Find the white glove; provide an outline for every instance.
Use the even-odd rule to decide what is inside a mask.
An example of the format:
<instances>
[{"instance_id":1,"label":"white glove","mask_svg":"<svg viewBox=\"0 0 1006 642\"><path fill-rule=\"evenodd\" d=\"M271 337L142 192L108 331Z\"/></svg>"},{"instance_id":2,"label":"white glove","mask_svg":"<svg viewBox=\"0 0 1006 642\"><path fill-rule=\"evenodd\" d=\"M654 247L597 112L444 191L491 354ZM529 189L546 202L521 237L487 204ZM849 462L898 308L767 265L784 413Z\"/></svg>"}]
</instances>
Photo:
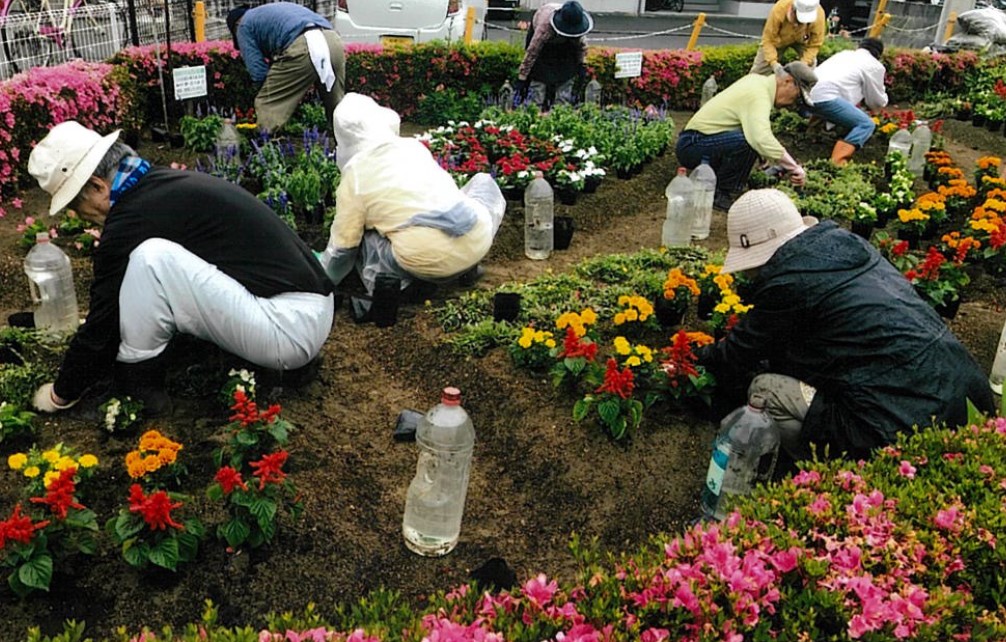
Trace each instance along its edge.
<instances>
[{"instance_id":1,"label":"white glove","mask_svg":"<svg viewBox=\"0 0 1006 642\"><path fill-rule=\"evenodd\" d=\"M792 184L796 186L802 186L806 180L806 172L795 160L788 152L784 151L784 153L780 159L778 164L786 171Z\"/></svg>"},{"instance_id":2,"label":"white glove","mask_svg":"<svg viewBox=\"0 0 1006 642\"><path fill-rule=\"evenodd\" d=\"M33 406L41 412L52 413L62 410L68 409L77 403L77 399L64 404L56 403L53 383L45 383L35 393L33 399Z\"/></svg>"},{"instance_id":3,"label":"white glove","mask_svg":"<svg viewBox=\"0 0 1006 642\"><path fill-rule=\"evenodd\" d=\"M776 74L780 73L784 68L784 67L780 62L776 61L772 63L771 64L772 69L775 74Z\"/></svg>"}]
</instances>

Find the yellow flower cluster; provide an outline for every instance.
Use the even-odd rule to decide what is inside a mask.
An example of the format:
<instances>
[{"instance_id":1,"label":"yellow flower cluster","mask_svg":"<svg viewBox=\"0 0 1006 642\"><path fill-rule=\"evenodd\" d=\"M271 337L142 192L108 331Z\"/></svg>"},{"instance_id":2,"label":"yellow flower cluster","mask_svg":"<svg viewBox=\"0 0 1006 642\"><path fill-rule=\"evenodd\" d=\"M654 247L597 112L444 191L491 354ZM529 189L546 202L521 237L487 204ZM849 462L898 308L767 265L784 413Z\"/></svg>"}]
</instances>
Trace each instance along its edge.
<instances>
[{"instance_id":1,"label":"yellow flower cluster","mask_svg":"<svg viewBox=\"0 0 1006 642\"><path fill-rule=\"evenodd\" d=\"M1006 188L1006 178L988 175L985 175L980 178L983 185L984 186L992 185L995 186L991 189L999 189Z\"/></svg>"},{"instance_id":2,"label":"yellow flower cluster","mask_svg":"<svg viewBox=\"0 0 1006 642\"><path fill-rule=\"evenodd\" d=\"M517 342L520 347L524 349L529 349L532 345L539 344L543 344L549 349L554 348L556 344L553 333L547 331L537 330L531 327L525 327L522 331L521 335Z\"/></svg>"},{"instance_id":3,"label":"yellow flower cluster","mask_svg":"<svg viewBox=\"0 0 1006 642\"><path fill-rule=\"evenodd\" d=\"M172 441L155 430L150 430L142 435L137 449L129 452L125 457L125 463L129 476L134 479L140 478L147 474L155 472L164 466L170 465L176 462L178 451L182 449L182 444Z\"/></svg>"},{"instance_id":4,"label":"yellow flower cluster","mask_svg":"<svg viewBox=\"0 0 1006 642\"><path fill-rule=\"evenodd\" d=\"M933 211L940 212L945 211L945 199L943 195L936 192L927 192L919 197L916 203L916 207L924 212L931 217Z\"/></svg>"},{"instance_id":5,"label":"yellow flower cluster","mask_svg":"<svg viewBox=\"0 0 1006 642\"><path fill-rule=\"evenodd\" d=\"M614 317L614 325L618 326L628 322L645 322L653 313L653 306L647 299L637 296L621 295L618 300L618 306L625 306L625 309L616 313Z\"/></svg>"},{"instance_id":6,"label":"yellow flower cluster","mask_svg":"<svg viewBox=\"0 0 1006 642\"><path fill-rule=\"evenodd\" d=\"M885 124L879 128L881 132L886 135L890 135L897 131L898 127L896 123L890 122ZM879 124L879 119L877 119L877 124Z\"/></svg>"},{"instance_id":7,"label":"yellow flower cluster","mask_svg":"<svg viewBox=\"0 0 1006 642\"><path fill-rule=\"evenodd\" d=\"M61 443L51 448L40 452L33 449L30 453L15 453L9 456L7 460L8 466L13 470L20 471L26 477L30 479L42 477L44 486L48 488L52 481L58 478L61 471L71 468L82 469L90 469L96 467L99 463L97 457L92 454L84 454L77 459L64 449Z\"/></svg>"},{"instance_id":8,"label":"yellow flower cluster","mask_svg":"<svg viewBox=\"0 0 1006 642\"><path fill-rule=\"evenodd\" d=\"M903 223L907 223L915 221L922 221L929 220L930 216L919 208L913 208L909 210L905 209L898 209L898 218Z\"/></svg>"},{"instance_id":9,"label":"yellow flower cluster","mask_svg":"<svg viewBox=\"0 0 1006 642\"><path fill-rule=\"evenodd\" d=\"M257 123L238 123L234 126L240 130L256 130L258 126Z\"/></svg>"},{"instance_id":10,"label":"yellow flower cluster","mask_svg":"<svg viewBox=\"0 0 1006 642\"><path fill-rule=\"evenodd\" d=\"M953 179L946 185L940 185L937 192L946 199L956 197L967 199L973 198L977 192L965 179Z\"/></svg>"},{"instance_id":11,"label":"yellow flower cluster","mask_svg":"<svg viewBox=\"0 0 1006 642\"><path fill-rule=\"evenodd\" d=\"M977 164L978 168L982 170L986 170L990 168L994 168L998 169L1002 161L999 157L991 156L986 156L978 159Z\"/></svg>"},{"instance_id":12,"label":"yellow flower cluster","mask_svg":"<svg viewBox=\"0 0 1006 642\"><path fill-rule=\"evenodd\" d=\"M998 233L1003 223L1002 216L1006 208L1006 200L1001 200L997 198L988 198L982 205L977 207L972 214L970 225L973 230L979 231L983 231L989 234L993 234Z\"/></svg>"},{"instance_id":13,"label":"yellow flower cluster","mask_svg":"<svg viewBox=\"0 0 1006 642\"><path fill-rule=\"evenodd\" d=\"M743 304L739 295L731 291L726 291L722 299L714 308L714 313L725 314L733 314L731 313L742 314L747 312L753 307L750 305Z\"/></svg>"},{"instance_id":14,"label":"yellow flower cluster","mask_svg":"<svg viewBox=\"0 0 1006 642\"><path fill-rule=\"evenodd\" d=\"M700 347L714 343L714 338L708 334L703 332L686 332L686 338L689 343L699 347ZM752 306L741 306L745 308L743 311L747 311Z\"/></svg>"},{"instance_id":15,"label":"yellow flower cluster","mask_svg":"<svg viewBox=\"0 0 1006 642\"><path fill-rule=\"evenodd\" d=\"M964 174L962 170L956 167L939 167L937 171L940 176L946 179L964 179Z\"/></svg>"},{"instance_id":16,"label":"yellow flower cluster","mask_svg":"<svg viewBox=\"0 0 1006 642\"><path fill-rule=\"evenodd\" d=\"M569 312L560 315L556 321L556 327L561 330L571 326L578 337L582 337L586 334L587 330L586 326L595 324L597 319L596 313L591 308L586 308L579 313Z\"/></svg>"},{"instance_id":17,"label":"yellow flower cluster","mask_svg":"<svg viewBox=\"0 0 1006 642\"><path fill-rule=\"evenodd\" d=\"M664 298L670 300L675 298L679 288L684 288L694 296L700 295L700 290L696 280L688 276L679 268L675 267L670 270L666 279L663 285L664 294Z\"/></svg>"},{"instance_id":18,"label":"yellow flower cluster","mask_svg":"<svg viewBox=\"0 0 1006 642\"><path fill-rule=\"evenodd\" d=\"M623 360L622 365L628 367L637 367L645 363L652 363L653 359L653 353L652 349L645 345L641 344L633 345L623 336L619 336L614 339L613 345L617 354L626 358Z\"/></svg>"}]
</instances>

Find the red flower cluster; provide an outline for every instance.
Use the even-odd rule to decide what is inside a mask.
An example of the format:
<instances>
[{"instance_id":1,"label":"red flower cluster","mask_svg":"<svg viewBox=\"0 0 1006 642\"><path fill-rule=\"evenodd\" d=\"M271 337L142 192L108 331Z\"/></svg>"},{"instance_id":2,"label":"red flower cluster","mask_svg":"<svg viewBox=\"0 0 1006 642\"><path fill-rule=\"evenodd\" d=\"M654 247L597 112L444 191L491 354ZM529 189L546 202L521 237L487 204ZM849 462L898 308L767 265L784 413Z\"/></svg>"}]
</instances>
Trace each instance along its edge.
<instances>
[{"instance_id":1,"label":"red flower cluster","mask_svg":"<svg viewBox=\"0 0 1006 642\"><path fill-rule=\"evenodd\" d=\"M48 505L54 516L60 520L66 520L69 507L84 511L84 506L74 500L75 488L74 478L77 470L74 466L60 471L59 476L51 482L44 497L31 497L29 502Z\"/></svg>"},{"instance_id":2,"label":"red flower cluster","mask_svg":"<svg viewBox=\"0 0 1006 642\"><path fill-rule=\"evenodd\" d=\"M683 330L679 330L675 335L670 346L661 350L668 358L662 361L662 367L672 387L678 387L681 378L691 376L699 376L695 366L697 358L692 349L687 333Z\"/></svg>"},{"instance_id":3,"label":"red flower cluster","mask_svg":"<svg viewBox=\"0 0 1006 642\"><path fill-rule=\"evenodd\" d=\"M586 341L577 336L576 331L571 327L567 327L564 342L563 352L558 356L566 358L572 358L583 357L592 362L595 360L597 352L597 346L594 342L587 340Z\"/></svg>"},{"instance_id":4,"label":"red flower cluster","mask_svg":"<svg viewBox=\"0 0 1006 642\"><path fill-rule=\"evenodd\" d=\"M0 550L4 547L8 541L24 544L29 544L35 531L42 529L49 525L49 521L45 520L33 523L30 517L21 515L21 504L16 504L10 517L6 520L0 522Z\"/></svg>"},{"instance_id":5,"label":"red flower cluster","mask_svg":"<svg viewBox=\"0 0 1006 642\"><path fill-rule=\"evenodd\" d=\"M218 470L215 476L215 481L219 483L225 495L229 495L236 487L247 492L247 486L243 480L240 472L229 466L224 466Z\"/></svg>"},{"instance_id":6,"label":"red flower cluster","mask_svg":"<svg viewBox=\"0 0 1006 642\"><path fill-rule=\"evenodd\" d=\"M937 281L940 276L941 266L946 262L946 258L940 250L931 246L928 251L924 260L917 268L906 271L905 275L910 281L921 280Z\"/></svg>"},{"instance_id":7,"label":"red flower cluster","mask_svg":"<svg viewBox=\"0 0 1006 642\"><path fill-rule=\"evenodd\" d=\"M129 511L135 513L140 513L148 527L152 530L167 530L168 526L184 531L184 526L171 518L171 511L182 506L182 502L172 502L166 492L161 490L146 496L140 484L134 484L130 487L129 502Z\"/></svg>"},{"instance_id":8,"label":"red flower cluster","mask_svg":"<svg viewBox=\"0 0 1006 642\"><path fill-rule=\"evenodd\" d=\"M609 358L606 365L606 371L604 377L604 382L594 392L599 393L607 392L618 396L623 399L627 399L631 397L634 387L634 376L632 370L627 367L619 371L617 362L614 358Z\"/></svg>"},{"instance_id":9,"label":"red flower cluster","mask_svg":"<svg viewBox=\"0 0 1006 642\"><path fill-rule=\"evenodd\" d=\"M906 240L902 240L897 243L892 247L891 252L892 256L898 257L903 256L907 254L910 248L910 243Z\"/></svg>"},{"instance_id":10,"label":"red flower cluster","mask_svg":"<svg viewBox=\"0 0 1006 642\"><path fill-rule=\"evenodd\" d=\"M264 455L261 460L249 463L253 470L254 475L259 478L259 490L263 490L267 483L282 483L286 477L286 473L282 471L282 467L288 458L288 451L282 450L275 453Z\"/></svg>"},{"instance_id":11,"label":"red flower cluster","mask_svg":"<svg viewBox=\"0 0 1006 642\"><path fill-rule=\"evenodd\" d=\"M242 427L246 427L252 424L259 423L273 423L281 410L281 406L277 404L272 405L265 411L259 412L257 404L246 395L244 391L240 390L235 390L233 396L235 403L230 408L235 411L230 417L230 421L235 421L240 422Z\"/></svg>"}]
</instances>

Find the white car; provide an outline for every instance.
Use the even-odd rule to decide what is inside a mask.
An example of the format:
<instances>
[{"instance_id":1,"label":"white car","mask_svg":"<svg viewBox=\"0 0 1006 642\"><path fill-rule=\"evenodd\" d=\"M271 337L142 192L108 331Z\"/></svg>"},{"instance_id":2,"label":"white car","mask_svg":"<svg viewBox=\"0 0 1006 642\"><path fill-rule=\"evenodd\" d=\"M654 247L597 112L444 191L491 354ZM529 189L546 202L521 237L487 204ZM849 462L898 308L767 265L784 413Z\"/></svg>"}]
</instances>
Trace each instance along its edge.
<instances>
[{"instance_id":1,"label":"white car","mask_svg":"<svg viewBox=\"0 0 1006 642\"><path fill-rule=\"evenodd\" d=\"M469 5L476 8L476 19L472 27L473 39L481 39L484 29L482 21L485 5L484 0L338 0L336 13L333 22L336 30L346 44L359 43L397 45L432 41L437 39L455 42L463 41Z\"/></svg>"}]
</instances>

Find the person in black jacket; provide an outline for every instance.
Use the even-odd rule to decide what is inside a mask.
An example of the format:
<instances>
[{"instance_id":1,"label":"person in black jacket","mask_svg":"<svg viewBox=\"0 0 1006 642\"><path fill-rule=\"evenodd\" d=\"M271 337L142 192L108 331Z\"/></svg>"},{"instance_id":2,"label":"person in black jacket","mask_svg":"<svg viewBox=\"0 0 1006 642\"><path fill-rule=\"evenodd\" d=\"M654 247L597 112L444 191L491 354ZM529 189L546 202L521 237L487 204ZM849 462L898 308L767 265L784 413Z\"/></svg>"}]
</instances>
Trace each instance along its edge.
<instances>
[{"instance_id":1,"label":"person in black jacket","mask_svg":"<svg viewBox=\"0 0 1006 642\"><path fill-rule=\"evenodd\" d=\"M988 414L994 411L991 390L985 374L933 309L918 296L907 279L863 239L831 223L802 219L793 202L779 190L765 189L746 192L730 208L727 219L729 247L722 271L743 272L753 280L744 300L754 306L723 340L698 351L699 362L720 378L737 381L751 378L747 396L758 394L768 401L767 409L779 425L784 448L795 459L807 459L814 443L819 455L865 457L875 449L893 442L898 431L943 422L955 427L967 423L967 399Z\"/></svg>"},{"instance_id":2,"label":"person in black jacket","mask_svg":"<svg viewBox=\"0 0 1006 642\"><path fill-rule=\"evenodd\" d=\"M50 215L68 207L82 219L103 227L100 243L93 254L94 274L87 317L72 339L54 383L46 383L36 392L33 405L44 413L70 408L92 385L113 373L122 393L142 399L148 417L170 411L170 400L164 391L164 351L176 332L196 336L259 366L280 371L301 368L317 356L330 332L334 313L332 286L311 250L268 207L243 188L207 174L152 166L118 139L118 130L104 137L71 120L57 125L32 150L27 169L51 197Z\"/></svg>"}]
</instances>

